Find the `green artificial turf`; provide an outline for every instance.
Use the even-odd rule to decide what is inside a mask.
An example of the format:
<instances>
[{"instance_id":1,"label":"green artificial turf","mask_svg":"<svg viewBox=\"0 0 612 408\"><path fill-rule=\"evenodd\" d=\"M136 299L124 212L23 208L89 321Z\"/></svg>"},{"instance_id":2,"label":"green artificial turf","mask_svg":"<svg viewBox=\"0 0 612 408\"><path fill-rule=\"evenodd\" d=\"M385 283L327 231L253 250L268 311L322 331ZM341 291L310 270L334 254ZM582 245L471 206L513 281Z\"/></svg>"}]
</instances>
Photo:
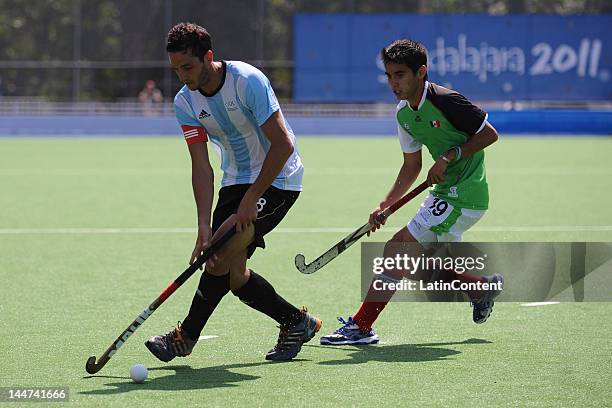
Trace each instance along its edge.
<instances>
[{"instance_id":1,"label":"green artificial turf","mask_svg":"<svg viewBox=\"0 0 612 408\"><path fill-rule=\"evenodd\" d=\"M178 138L123 138L103 139L0 138L0 277L2 284L0 354L0 387L69 387L71 406L372 406L603 406L612 401L612 342L611 303L565 303L529 308L517 303L499 303L487 324L473 325L468 303L391 303L374 326L384 344L366 347L319 347L317 338L305 345L295 362L267 363L263 355L275 344L277 332L274 321L246 307L230 294L225 297L202 334L218 337L200 341L191 356L164 364L154 359L142 344L147 337L167 331L185 316L199 278L193 277L144 324L96 376L88 376L83 367L90 354L100 356L129 323L185 268L195 240L195 208L191 191L189 157L184 143ZM281 226L267 237L267 250L255 253L250 266L273 283L278 292L297 305L305 305L324 321L323 335L337 328L336 316L352 315L360 304L359 245L354 246L315 275L301 275L293 266L294 255L300 252L310 261L364 222L393 182L402 157L395 138L301 137L299 144L306 168L304 192ZM491 195L490 211L464 238L469 241L612 241L610 138L549 138L503 137L486 152L487 172ZM384 241L412 217L424 195L393 215L386 228L368 240ZM139 362L150 368L148 381L138 386L129 380L129 368ZM424 173L432 162L426 158Z\"/></svg>"}]
</instances>

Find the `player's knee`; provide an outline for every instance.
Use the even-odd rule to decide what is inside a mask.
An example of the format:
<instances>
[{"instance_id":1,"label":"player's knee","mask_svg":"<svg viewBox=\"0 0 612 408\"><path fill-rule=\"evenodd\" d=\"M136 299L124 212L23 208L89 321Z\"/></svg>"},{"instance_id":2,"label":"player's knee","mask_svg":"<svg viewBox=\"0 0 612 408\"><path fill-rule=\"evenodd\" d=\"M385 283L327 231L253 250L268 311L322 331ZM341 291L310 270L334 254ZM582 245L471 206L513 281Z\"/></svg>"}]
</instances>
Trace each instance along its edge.
<instances>
[{"instance_id":1,"label":"player's knee","mask_svg":"<svg viewBox=\"0 0 612 408\"><path fill-rule=\"evenodd\" d=\"M246 267L247 254L246 250L234 256L230 265L230 290L234 292L238 290L244 286L249 280L251 276L252 271Z\"/></svg>"},{"instance_id":2,"label":"player's knee","mask_svg":"<svg viewBox=\"0 0 612 408\"><path fill-rule=\"evenodd\" d=\"M230 289L234 295L239 297L240 290L249 280L251 273L245 266L242 270L238 271L234 271L230 273Z\"/></svg>"},{"instance_id":3,"label":"player's knee","mask_svg":"<svg viewBox=\"0 0 612 408\"><path fill-rule=\"evenodd\" d=\"M418 242L414 236L411 233L407 227L404 227L395 233L393 237L392 237L390 241L394 242L417 243Z\"/></svg>"},{"instance_id":4,"label":"player's knee","mask_svg":"<svg viewBox=\"0 0 612 408\"><path fill-rule=\"evenodd\" d=\"M385 244L384 251L384 258L395 258L398 256L402 257L417 258L422 257L423 250L422 246L415 239L407 228L402 228L400 231L396 232L392 238ZM401 269L390 269L385 272L391 279L400 279L403 277L414 278L414 274L419 271L409 271Z\"/></svg>"},{"instance_id":5,"label":"player's knee","mask_svg":"<svg viewBox=\"0 0 612 408\"><path fill-rule=\"evenodd\" d=\"M396 233L390 240L386 242L384 249L384 257L393 257L399 254L401 255L406 254L409 256L416 256L422 251L422 247L414 238L406 228L404 228Z\"/></svg>"}]
</instances>

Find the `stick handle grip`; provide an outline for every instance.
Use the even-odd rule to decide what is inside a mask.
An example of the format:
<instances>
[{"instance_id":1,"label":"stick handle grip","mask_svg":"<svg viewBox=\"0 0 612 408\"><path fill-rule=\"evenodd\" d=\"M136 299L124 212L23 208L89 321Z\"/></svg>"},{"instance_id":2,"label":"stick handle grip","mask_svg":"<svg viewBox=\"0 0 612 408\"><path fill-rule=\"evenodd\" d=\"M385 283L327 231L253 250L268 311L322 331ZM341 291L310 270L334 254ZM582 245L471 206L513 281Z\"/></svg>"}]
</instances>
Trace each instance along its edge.
<instances>
[{"instance_id":1,"label":"stick handle grip","mask_svg":"<svg viewBox=\"0 0 612 408\"><path fill-rule=\"evenodd\" d=\"M422 192L428 188L428 184L426 180L412 190L406 194L384 210L380 212L377 216L377 220L382 223L385 220L391 215L408 202L417 196Z\"/></svg>"},{"instance_id":2,"label":"stick handle grip","mask_svg":"<svg viewBox=\"0 0 612 408\"><path fill-rule=\"evenodd\" d=\"M408 202L417 196L422 192L428 188L428 184L426 180L416 187L411 191L398 200L390 206L388 208L390 216L392 214Z\"/></svg>"}]
</instances>

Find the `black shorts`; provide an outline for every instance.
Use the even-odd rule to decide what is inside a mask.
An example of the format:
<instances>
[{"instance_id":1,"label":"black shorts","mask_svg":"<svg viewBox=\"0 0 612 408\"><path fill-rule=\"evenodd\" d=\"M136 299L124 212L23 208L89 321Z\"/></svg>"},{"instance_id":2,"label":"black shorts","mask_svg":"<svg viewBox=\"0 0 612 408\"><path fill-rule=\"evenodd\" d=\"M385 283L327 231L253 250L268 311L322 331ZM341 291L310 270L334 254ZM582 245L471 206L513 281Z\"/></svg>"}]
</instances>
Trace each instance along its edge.
<instances>
[{"instance_id":1,"label":"black shorts","mask_svg":"<svg viewBox=\"0 0 612 408\"><path fill-rule=\"evenodd\" d=\"M255 233L254 242L249 245L247 249L247 257L250 258L255 251L256 247L265 248L264 236L276 227L285 216L297 199L299 195L300 191L282 190L271 185L264 193L257 203L257 209L258 213L257 218L254 224L255 228ZM245 194L251 185L249 184L239 184L220 188L217 204L213 213L212 229L213 235L224 221L231 215L236 213L242 199Z\"/></svg>"}]
</instances>

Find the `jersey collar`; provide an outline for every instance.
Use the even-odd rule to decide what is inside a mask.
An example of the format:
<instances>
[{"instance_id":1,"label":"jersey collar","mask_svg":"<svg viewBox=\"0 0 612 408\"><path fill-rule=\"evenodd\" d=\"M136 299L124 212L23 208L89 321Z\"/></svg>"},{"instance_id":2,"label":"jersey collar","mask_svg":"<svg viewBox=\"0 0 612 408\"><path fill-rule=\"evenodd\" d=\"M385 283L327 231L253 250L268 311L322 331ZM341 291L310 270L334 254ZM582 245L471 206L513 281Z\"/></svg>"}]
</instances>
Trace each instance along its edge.
<instances>
[{"instance_id":1,"label":"jersey collar","mask_svg":"<svg viewBox=\"0 0 612 408\"><path fill-rule=\"evenodd\" d=\"M419 111L423 105L426 99L426 97L429 85L429 81L425 81L424 86L423 92L418 106L416 110L412 108L408 100L407 103L406 103L410 110L411 109L413 111Z\"/></svg>"},{"instance_id":2,"label":"jersey collar","mask_svg":"<svg viewBox=\"0 0 612 408\"><path fill-rule=\"evenodd\" d=\"M223 59L222 62L222 74L220 82L218 86L214 91L210 93L206 93L199 89L198 90L203 96L207 97L211 97L218 93L220 91L224 84L226 77L227 68L226 63Z\"/></svg>"}]
</instances>

